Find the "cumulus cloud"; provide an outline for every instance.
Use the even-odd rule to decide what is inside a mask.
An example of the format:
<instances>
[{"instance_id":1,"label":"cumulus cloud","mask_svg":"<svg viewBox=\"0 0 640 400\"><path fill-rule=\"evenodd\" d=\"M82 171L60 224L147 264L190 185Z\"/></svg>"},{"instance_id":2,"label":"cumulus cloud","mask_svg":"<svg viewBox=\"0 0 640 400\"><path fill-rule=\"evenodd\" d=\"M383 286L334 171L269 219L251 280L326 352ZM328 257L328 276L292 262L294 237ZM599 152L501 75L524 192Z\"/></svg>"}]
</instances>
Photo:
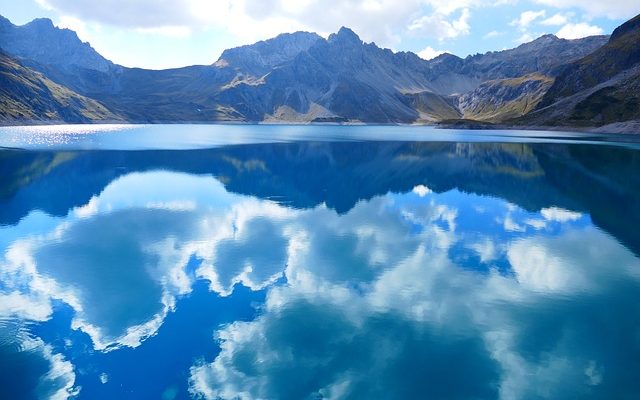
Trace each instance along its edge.
<instances>
[{"instance_id":1,"label":"cumulus cloud","mask_svg":"<svg viewBox=\"0 0 640 400\"><path fill-rule=\"evenodd\" d=\"M422 58L426 60L430 60L448 52L449 51L443 50L436 50L429 46L417 53L417 55ZM414 191L422 196L428 193L422 189L430 190L422 185L415 187Z\"/></svg>"},{"instance_id":2,"label":"cumulus cloud","mask_svg":"<svg viewBox=\"0 0 640 400\"><path fill-rule=\"evenodd\" d=\"M97 350L111 350L123 346L135 347L158 330L168 312L172 310L178 297L191 291L192 278L184 270L190 258L196 254L202 261L201 276L212 280L212 285L224 295L237 281L255 289L272 281L271 276L282 272L285 260L282 245L262 239L277 231L276 218L286 210L268 202L263 203L227 193L219 182L209 177L196 177L165 172L142 174L130 174L114 181L85 205L74 209L61 221L52 217L54 227L49 233L20 239L12 244L6 254L1 272L5 285L16 282L15 288L9 285L9 292L0 294L6 301L0 310L8 314L22 314L45 320L51 315L51 299L60 299L76 310L71 327L87 332ZM266 274L268 264L273 257L273 272ZM208 265L216 267L216 274L207 273ZM244 257L235 260L236 251L244 252ZM78 273L89 265L92 273ZM26 288L19 283L24 281L30 282ZM244 238L244 231L249 231L249 238ZM265 243L262 248L256 242ZM252 271L254 265L261 266Z\"/></svg>"},{"instance_id":3,"label":"cumulus cloud","mask_svg":"<svg viewBox=\"0 0 640 400\"><path fill-rule=\"evenodd\" d=\"M541 209L540 214L547 220L552 221L565 222L578 220L582 217L581 213L571 211L557 207L550 207Z\"/></svg>"},{"instance_id":4,"label":"cumulus cloud","mask_svg":"<svg viewBox=\"0 0 640 400\"><path fill-rule=\"evenodd\" d=\"M535 0L537 3L546 5L551 7L564 9L575 8L583 10L593 17L624 18L629 18L634 15L640 13L640 3L635 1L621 0L612 0L608 1L596 0Z\"/></svg>"},{"instance_id":5,"label":"cumulus cloud","mask_svg":"<svg viewBox=\"0 0 640 400\"><path fill-rule=\"evenodd\" d=\"M157 330L180 296L190 291L194 278L208 278L212 290L227 296L239 282L255 290L266 289L267 299L257 319L223 326L216 334L222 351L212 360L200 360L190 370L191 393L209 398L418 397L426 391L451 398L564 398L575 392L584 397L608 398L616 390L637 394L640 390L630 371L639 358L636 350L638 320L628 316L640 315L638 259L612 237L592 227L583 228L578 214L552 207L536 218L563 225L560 233L518 231L491 214L506 209L514 225L529 214L496 198L483 198L483 210L474 208L465 193L427 194L426 187L404 194L389 194L362 201L341 215L323 205L304 210L290 209L272 202L231 194L214 178L158 171L129 174L116 180L85 205L60 218L50 217L44 233L12 242L2 262L3 293L9 300L3 312L49 319L51 298L65 302L75 311L75 327L89 333L97 349L138 345ZM470 249L485 262L506 264L505 272L492 267L480 271L452 259L458 248ZM480 221L481 236L466 237L459 227ZM185 266L193 256L202 262L194 273L186 274ZM451 388L443 376L466 382ZM29 226L18 225L17 232L29 231ZM283 284L272 285L281 276Z\"/></svg>"},{"instance_id":6,"label":"cumulus cloud","mask_svg":"<svg viewBox=\"0 0 640 400\"><path fill-rule=\"evenodd\" d=\"M559 38L570 39L577 39L589 36L600 35L604 33L603 29L597 26L582 22L583 23L569 23L563 26L556 34Z\"/></svg>"},{"instance_id":7,"label":"cumulus cloud","mask_svg":"<svg viewBox=\"0 0 640 400\"><path fill-rule=\"evenodd\" d=\"M354 321L332 303L299 301L293 302L250 323L234 323L220 332L219 338L222 342L222 353L213 363L196 365L191 369L191 391L208 399L255 398L385 398L390 397L419 398L428 393L434 396L455 399L496 397L499 365L493 360L478 336L447 337L443 331L426 327L414 321L395 318L391 316L368 314L362 320ZM252 360L261 360L248 375L239 358L244 356ZM463 385L449 385L450 380L465 381ZM283 345L295 357L285 357ZM402 346L397 345L398 338L402 338Z\"/></svg>"},{"instance_id":8,"label":"cumulus cloud","mask_svg":"<svg viewBox=\"0 0 640 400\"><path fill-rule=\"evenodd\" d=\"M440 40L449 39L469 34L471 28L469 24L470 12L468 8L462 9L458 18L453 20L446 19L444 15L438 14L426 15L416 19L409 25L409 30L414 33L419 34L426 35L429 37L434 37Z\"/></svg>"},{"instance_id":9,"label":"cumulus cloud","mask_svg":"<svg viewBox=\"0 0 640 400\"><path fill-rule=\"evenodd\" d=\"M484 38L494 38L500 36L504 34L504 32L496 31L498 30L493 30L484 35Z\"/></svg>"},{"instance_id":10,"label":"cumulus cloud","mask_svg":"<svg viewBox=\"0 0 640 400\"><path fill-rule=\"evenodd\" d=\"M36 0L44 7L58 11L66 21L93 21L109 25L137 29L141 32L155 33L172 36L186 36L194 29L222 28L244 41L263 39L274 36L283 31L310 30L325 35L336 31L343 25L353 29L367 41L373 41L384 46L392 46L398 42L408 26L416 33L434 39L445 39L467 34L470 29L469 24L470 8L490 5L487 1L453 1L445 3L431 0L409 0L400 3L388 0L334 1L329 3L318 0L295 2L287 0L271 0L267 1L245 0L234 1L228 0L214 1L198 0L162 1L140 0L136 1L108 0L95 5L69 0Z\"/></svg>"},{"instance_id":11,"label":"cumulus cloud","mask_svg":"<svg viewBox=\"0 0 640 400\"><path fill-rule=\"evenodd\" d=\"M560 13L556 13L550 17L545 19L540 22L542 25L553 26L557 26L564 25L569 22L569 18L567 15Z\"/></svg>"},{"instance_id":12,"label":"cumulus cloud","mask_svg":"<svg viewBox=\"0 0 640 400\"><path fill-rule=\"evenodd\" d=\"M612 264L616 274L634 276L634 266L639 262L628 250L597 229L589 228L582 230L570 230L558 238L552 237L537 236L526 238L513 242L507 250L508 257L518 280L524 287L544 292L572 292L592 290L611 279L605 276L612 271L595 268L585 268L584 266ZM584 246L590 242L593 246Z\"/></svg>"},{"instance_id":13,"label":"cumulus cloud","mask_svg":"<svg viewBox=\"0 0 640 400\"><path fill-rule=\"evenodd\" d=\"M497 257L498 249L496 245L493 241L488 238L483 238L485 239L471 244L469 247L476 252L479 256L481 262L485 263L493 260Z\"/></svg>"},{"instance_id":14,"label":"cumulus cloud","mask_svg":"<svg viewBox=\"0 0 640 400\"><path fill-rule=\"evenodd\" d=\"M528 242L514 241L512 253L537 248L546 254L545 259L524 254L517 260L510 256L517 274L513 277L492 273L484 275L461 268L447 258L447 248L429 246L430 239L415 244L409 257L390 263L371 285L355 288L342 281L317 280L313 271L306 276L313 284L291 279L288 286L270 288L264 313L254 321L232 323L218 332L222 352L211 362L200 361L191 368L190 391L209 399L348 397L376 398L394 396L414 398L423 393L440 393L450 398L557 398L576 392L586 396L606 396L624 387L625 392L637 394L639 389L631 376L619 373L635 362L635 356L626 350L635 343L634 322L620 325L605 304L627 304L615 312L621 315L638 310L637 291L639 282L628 271L640 265L632 254L610 237L594 228L583 230L572 230L560 238L534 237ZM435 377L459 375L466 382L461 389L441 386ZM579 247L602 242L599 250L578 258L568 257ZM611 349L608 329L613 329L624 338ZM555 259L546 269L524 275L525 265L537 268ZM605 326L592 323L602 318L608 322ZM344 268L327 262L324 268ZM562 289L565 297L554 294ZM571 302L564 300L573 293Z\"/></svg>"},{"instance_id":15,"label":"cumulus cloud","mask_svg":"<svg viewBox=\"0 0 640 400\"><path fill-rule=\"evenodd\" d=\"M526 29L531 23L540 18L543 18L546 14L546 10L540 10L538 11L526 11L520 14L519 18L516 19L511 22L510 25L518 27L520 29Z\"/></svg>"},{"instance_id":16,"label":"cumulus cloud","mask_svg":"<svg viewBox=\"0 0 640 400\"><path fill-rule=\"evenodd\" d=\"M31 398L61 400L71 398L78 394L81 389L75 385L76 376L73 365L60 354L55 352L52 346L46 343L41 339L28 333L21 324L12 319L7 319L6 315L0 314L2 321L0 325L0 397L5 398Z\"/></svg>"},{"instance_id":17,"label":"cumulus cloud","mask_svg":"<svg viewBox=\"0 0 640 400\"><path fill-rule=\"evenodd\" d=\"M398 251L416 246L420 238L410 235L413 224L441 219L452 229L456 213L444 207L430 207L429 211L408 207L400 218L397 210L388 199L378 198L342 216L323 205L305 212L290 210L275 203L229 194L216 179L167 172L130 173L115 180L85 205L72 209L65 218L47 217L47 224L36 221L40 226L50 226L49 231L14 241L7 251L0 271L6 288L0 295L5 300L0 310L7 314L42 320L50 319L52 299L64 301L75 311L71 327L88 333L96 350L109 351L124 346L137 347L147 338L155 334L179 297L190 292L194 276L186 273L185 267L194 256L201 262L194 275L210 281L211 290L228 296L237 282L257 291L271 284L288 268L289 278L303 281L309 272L328 281L349 280L369 281L381 272L381 266L394 261ZM433 235L443 244L449 241L442 227L434 227ZM345 266L340 269L325 269L325 263ZM376 214L376 226L366 222ZM32 217L27 217L20 223L29 226ZM91 273L81 273L87 266L91 266ZM19 231L27 228L19 224Z\"/></svg>"}]
</instances>

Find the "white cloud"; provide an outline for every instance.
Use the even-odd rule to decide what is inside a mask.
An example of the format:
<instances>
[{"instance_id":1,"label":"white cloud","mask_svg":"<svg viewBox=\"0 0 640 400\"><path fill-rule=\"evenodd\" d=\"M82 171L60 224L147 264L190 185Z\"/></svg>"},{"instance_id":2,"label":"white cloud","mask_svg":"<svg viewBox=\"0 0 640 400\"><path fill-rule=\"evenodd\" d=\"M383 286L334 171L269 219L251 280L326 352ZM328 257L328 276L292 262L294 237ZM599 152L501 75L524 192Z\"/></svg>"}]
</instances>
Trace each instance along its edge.
<instances>
[{"instance_id":1,"label":"white cloud","mask_svg":"<svg viewBox=\"0 0 640 400\"><path fill-rule=\"evenodd\" d=\"M583 23L569 23L562 27L556 34L559 38L570 39L577 39L589 36L598 35L603 34L603 29L597 26L582 22Z\"/></svg>"},{"instance_id":2,"label":"white cloud","mask_svg":"<svg viewBox=\"0 0 640 400\"><path fill-rule=\"evenodd\" d=\"M480 261L484 263L489 262L493 260L497 257L498 252L498 248L490 238L486 238L483 240L472 244L468 247L474 251L480 256Z\"/></svg>"},{"instance_id":3,"label":"white cloud","mask_svg":"<svg viewBox=\"0 0 640 400\"><path fill-rule=\"evenodd\" d=\"M533 0L537 2L551 7L563 9L575 8L583 10L592 17L625 18L630 18L640 12L640 2L633 0Z\"/></svg>"},{"instance_id":4,"label":"white cloud","mask_svg":"<svg viewBox=\"0 0 640 400\"><path fill-rule=\"evenodd\" d=\"M530 32L530 27L533 23L546 16L546 10L540 10L538 11L528 11L522 12L518 18L510 22L509 26L514 26L521 33L519 37L514 41L519 44L529 42L535 39L539 35Z\"/></svg>"},{"instance_id":5,"label":"white cloud","mask_svg":"<svg viewBox=\"0 0 640 400\"><path fill-rule=\"evenodd\" d=\"M540 22L542 25L551 26L559 26L568 23L569 19L567 15L561 13L557 13L552 16Z\"/></svg>"},{"instance_id":6,"label":"white cloud","mask_svg":"<svg viewBox=\"0 0 640 400\"><path fill-rule=\"evenodd\" d=\"M520 16L516 19L511 22L510 25L515 26L522 30L526 29L531 23L540 18L543 18L546 14L546 10L540 10L538 11L528 11L522 12Z\"/></svg>"},{"instance_id":7,"label":"white cloud","mask_svg":"<svg viewBox=\"0 0 640 400\"><path fill-rule=\"evenodd\" d=\"M468 8L462 9L458 18L450 21L445 15L437 14L426 15L416 19L409 25L409 30L417 34L421 34L436 38L440 40L449 39L469 34L471 28L469 24L470 12Z\"/></svg>"},{"instance_id":8,"label":"white cloud","mask_svg":"<svg viewBox=\"0 0 640 400\"><path fill-rule=\"evenodd\" d=\"M70 16L64 15L57 19L56 24L59 28L64 28L72 30L76 32L79 38L83 41L90 41L90 35L87 26L85 22L77 18Z\"/></svg>"},{"instance_id":9,"label":"white cloud","mask_svg":"<svg viewBox=\"0 0 640 400\"><path fill-rule=\"evenodd\" d=\"M69 0L36 0L42 5L77 21L93 21L109 25L134 29L139 29L143 32L169 36L186 36L195 29L222 28L245 43L274 36L285 31L305 30L314 31L326 36L344 26L350 27L366 41L374 41L379 45L394 47L410 25L415 33L441 40L467 34L470 29L469 24L470 8L487 6L491 3L481 0L462 0L443 2L431 0L409 0L401 2L386 0L333 1L309 0L294 2L290 0L221 0L217 1L203 0L158 1L146 0L106 0L94 4Z\"/></svg>"},{"instance_id":10,"label":"white cloud","mask_svg":"<svg viewBox=\"0 0 640 400\"><path fill-rule=\"evenodd\" d=\"M514 43L521 44L530 42L536 39L539 35L535 35L531 33L526 32L524 33L514 40ZM507 50L507 48L506 47L501 50Z\"/></svg>"},{"instance_id":11,"label":"white cloud","mask_svg":"<svg viewBox=\"0 0 640 400\"><path fill-rule=\"evenodd\" d=\"M594 290L614 277L608 277L607 274L634 276L634 269L638 264L638 260L625 248L610 237L595 228L589 228L582 230L571 229L558 237L535 236L522 239L511 243L508 248L507 253L509 261L513 268L519 283L525 288L544 293L553 292L577 293ZM602 269L606 265L611 267Z\"/></svg>"},{"instance_id":12,"label":"white cloud","mask_svg":"<svg viewBox=\"0 0 640 400\"><path fill-rule=\"evenodd\" d=\"M547 224L545 220L538 219L534 218L531 218L524 221L525 224L530 226L537 230L543 229L547 227Z\"/></svg>"},{"instance_id":13,"label":"white cloud","mask_svg":"<svg viewBox=\"0 0 640 400\"><path fill-rule=\"evenodd\" d=\"M449 52L450 51L442 50L436 50L429 46L422 50L417 53L418 56L425 60L430 60L437 57L441 55ZM420 189L421 188L417 187L413 189L415 191ZM429 192L425 192L425 193L420 196L423 196ZM422 191L418 192L415 193L422 193ZM423 188L425 186L419 185Z\"/></svg>"},{"instance_id":14,"label":"white cloud","mask_svg":"<svg viewBox=\"0 0 640 400\"><path fill-rule=\"evenodd\" d=\"M145 34L158 35L162 36L180 38L189 37L192 33L192 29L186 26L164 26L161 27L136 28L137 32Z\"/></svg>"},{"instance_id":15,"label":"white cloud","mask_svg":"<svg viewBox=\"0 0 640 400\"><path fill-rule=\"evenodd\" d=\"M579 220L583 215L580 213L567 210L557 207L542 208L540 212L545 219L550 221L565 222Z\"/></svg>"},{"instance_id":16,"label":"white cloud","mask_svg":"<svg viewBox=\"0 0 640 400\"><path fill-rule=\"evenodd\" d=\"M238 281L255 290L275 280L284 267L286 246L275 242L279 228L275 222L287 210L270 202L261 202L227 193L219 182L210 177L197 177L167 172L130 173L115 180L84 206L73 208L62 222L51 217L56 227L48 233L15 241L5 255L5 264L0 266L0 275L6 285L16 281L17 288L0 295L3 300L0 313L38 320L47 320L51 313L51 299L58 299L68 304L75 310L71 327L88 333L96 350L109 351L123 346L136 347L157 332L167 314L173 310L177 298L191 291L191 278L183 270L194 253L215 272L208 276L221 294L229 293L231 286ZM112 260L100 252L87 249L103 249L110 254L123 254L118 262L130 265L114 275L110 273ZM131 209L146 209L127 230L121 229L131 218ZM74 273L88 263L92 266L92 275ZM241 262L232 263L236 254L242 254ZM29 282L28 287L20 287L19 282ZM268 236L275 239L269 241L262 240ZM266 268L273 264L272 273ZM204 276L205 268L199 271Z\"/></svg>"},{"instance_id":17,"label":"white cloud","mask_svg":"<svg viewBox=\"0 0 640 400\"><path fill-rule=\"evenodd\" d=\"M484 38L492 38L500 36L504 34L504 32L496 31L498 30L493 30L484 35Z\"/></svg>"},{"instance_id":18,"label":"white cloud","mask_svg":"<svg viewBox=\"0 0 640 400\"><path fill-rule=\"evenodd\" d=\"M428 194L433 193L431 189L424 185L418 185L414 187L412 191L417 194L421 197L423 197L427 195ZM425 50L429 49L430 52L437 53L436 55L430 58L433 58L445 52L440 52L436 51L429 47ZM423 55L419 53L418 55L424 58L423 56L429 56L426 54Z\"/></svg>"},{"instance_id":19,"label":"white cloud","mask_svg":"<svg viewBox=\"0 0 640 400\"><path fill-rule=\"evenodd\" d=\"M71 211L65 219L53 219L58 227L51 234L14 242L0 273L25 275L30 290L68 303L83 320L73 328L86 330L102 346L140 328L140 322L153 321L146 334L153 334L179 294L188 292L192 283L182 272L192 254L205 261L195 273L211 279L211 288L223 295L230 293L234 282L241 282L254 290L266 288L267 301L255 321L232 323L220 328L221 351L213 361L197 363L191 370L191 391L209 398L285 398L333 397L350 398L418 397L427 389L457 394L459 398L567 398L561 390L605 385L613 367L624 370L638 358L627 349L636 342L634 320L620 317L638 314L638 259L612 237L594 228L567 229L554 236L512 234L503 232L498 225L487 228L487 235L469 241L456 230L456 218L460 226L506 204L488 197L474 216L470 208L459 212L454 206L465 201L440 204L438 196L417 199L427 186L406 195L392 194L361 201L342 215L322 205L308 210L292 210L274 203L229 193L212 177L163 172L131 173L114 181L86 206ZM498 259L511 266L513 273L479 272L451 260L454 243L475 250L485 262ZM49 309L39 304L10 295L3 311L48 318ZM540 213L546 219L569 221L579 218L567 210L549 208ZM124 267L115 274L104 273L105 261L88 249L103 251ZM434 375L465 379L465 385L452 389L446 381L428 379ZM412 365L425 374L398 374L397 365ZM113 326L113 314L136 318ZM110 291L118 295L119 307L108 302ZM508 215L522 215L516 206L507 205ZM90 265L93 274L77 274L78 269ZM269 285L284 274L283 285ZM18 224L16 237L29 228ZM56 370L69 373L69 365L61 365ZM130 304L145 308L142 313L131 309ZM503 259L502 242L507 247L507 260ZM369 385L384 379L385 385ZM607 341L612 335L622 340ZM410 392L406 383L415 384Z\"/></svg>"},{"instance_id":20,"label":"white cloud","mask_svg":"<svg viewBox=\"0 0 640 400\"><path fill-rule=\"evenodd\" d=\"M76 377L73 365L61 354L55 352L52 346L30 332L28 324L24 324L13 318L9 318L0 312L0 343L2 343L3 373L10 374L11 378L3 377L3 383L2 392L9 397L24 396L41 399L64 400L76 397L80 391L80 387L74 385Z\"/></svg>"},{"instance_id":21,"label":"white cloud","mask_svg":"<svg viewBox=\"0 0 640 400\"><path fill-rule=\"evenodd\" d=\"M513 218L511 210L505 215L506 216L502 220L503 227L505 231L512 232L524 232L526 229L526 227L516 222Z\"/></svg>"},{"instance_id":22,"label":"white cloud","mask_svg":"<svg viewBox=\"0 0 640 400\"><path fill-rule=\"evenodd\" d=\"M609 338L612 328L624 337L620 349L636 342L635 334L624 334L629 327L607 323L638 309L637 303L625 301L630 294L634 299L638 281L630 280L628 289L604 291L607 283L626 281L630 270L639 266L633 254L601 231L590 229L570 231L559 237L533 237L511 243L508 253L516 276L504 276L493 272L485 275L460 268L447 258L447 249L418 243L406 258L395 257L370 284L355 287L334 279L328 269L341 270L344 266L326 262L324 268L305 272L305 280L292 279L287 270L288 285L270 288L262 314L251 322L236 322L222 328L216 335L222 350L212 363L199 362L191 368L190 392L205 398L308 398L314 396L332 398L384 398L391 394L413 399L426 392L437 393L441 386L429 376L465 374L471 359L474 372L482 371L496 383L491 388L482 386L477 375L465 382L466 393L459 395L448 385L446 395L456 398L561 398L581 390L619 390L618 385L602 386L613 369L623 370L635 362L635 352L613 360L599 352L611 353ZM426 373L404 375L396 381L397 374L389 373L389 365L411 365ZM609 307L593 307L591 293L599 293L598 304L602 304L603 297L626 308L613 316ZM599 249L574 257L582 247L594 248L596 243L602 244ZM466 354L455 363L450 363L450 354ZM301 385L291 384L291 374L296 375ZM382 377L386 377L384 385L370 385ZM439 332L447 332L447 340L439 340ZM474 344L472 337L482 337L482 343ZM622 385L636 385L631 377ZM356 351L359 357L344 356ZM308 253L303 260L313 263ZM591 324L604 318L604 324ZM526 340L533 334L537 340ZM445 370L455 364L456 370ZM585 331L584 326L596 327Z\"/></svg>"}]
</instances>

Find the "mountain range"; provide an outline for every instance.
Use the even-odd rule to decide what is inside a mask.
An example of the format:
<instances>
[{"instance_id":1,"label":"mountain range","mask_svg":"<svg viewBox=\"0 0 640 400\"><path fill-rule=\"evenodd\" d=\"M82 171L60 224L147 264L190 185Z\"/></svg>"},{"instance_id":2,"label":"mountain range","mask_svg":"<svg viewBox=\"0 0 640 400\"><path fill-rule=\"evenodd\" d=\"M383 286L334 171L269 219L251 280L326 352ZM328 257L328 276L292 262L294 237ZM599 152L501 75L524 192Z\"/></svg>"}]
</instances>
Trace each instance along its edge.
<instances>
[{"instance_id":1,"label":"mountain range","mask_svg":"<svg viewBox=\"0 0 640 400\"><path fill-rule=\"evenodd\" d=\"M56 28L50 19L37 19L19 27L0 16L0 120L1 124L116 122L156 123L167 122L258 122L423 123L591 128L616 126L619 131L640 121L640 15L615 29L611 36L595 36L569 41L549 34L513 49L474 55L462 58L447 53L427 61L410 52L394 52L363 41L351 30L344 27L327 38L308 32L285 33L269 40L226 50L214 64L163 70L150 70L120 66L106 59L69 29Z\"/></svg>"}]
</instances>

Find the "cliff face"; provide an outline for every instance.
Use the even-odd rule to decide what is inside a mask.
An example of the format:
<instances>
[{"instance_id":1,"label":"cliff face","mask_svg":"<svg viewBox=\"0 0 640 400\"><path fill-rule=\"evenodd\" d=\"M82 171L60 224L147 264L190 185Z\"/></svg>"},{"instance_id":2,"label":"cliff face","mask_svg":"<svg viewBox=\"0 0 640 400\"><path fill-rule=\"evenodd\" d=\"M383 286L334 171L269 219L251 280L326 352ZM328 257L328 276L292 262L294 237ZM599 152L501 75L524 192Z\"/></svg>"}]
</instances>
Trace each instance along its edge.
<instances>
[{"instance_id":1,"label":"cliff face","mask_svg":"<svg viewBox=\"0 0 640 400\"><path fill-rule=\"evenodd\" d=\"M0 46L7 53L31 63L47 66L53 66L64 69L82 68L104 72L114 69L115 65L110 61L104 58L87 43L83 43L74 31L67 29L61 29L54 26L51 20L46 18L36 19L29 23L22 26L16 26L0 15Z\"/></svg>"},{"instance_id":2,"label":"cliff face","mask_svg":"<svg viewBox=\"0 0 640 400\"><path fill-rule=\"evenodd\" d=\"M538 74L532 74L521 77L495 80L485 82L476 89L459 97L458 107L465 119L480 120L494 122L505 121L525 115L535 108L553 82L552 78Z\"/></svg>"},{"instance_id":3,"label":"cliff face","mask_svg":"<svg viewBox=\"0 0 640 400\"><path fill-rule=\"evenodd\" d=\"M344 28L325 39L313 33L301 32L280 35L272 39L226 50L214 64L156 71L118 66L101 56L87 43L81 42L73 31L55 28L50 20L40 19L18 27L0 17L0 42L6 53L20 65L82 98L86 108L101 106L105 110L100 117L119 116L131 122L279 121L316 122L424 123L459 119L530 125L567 125L590 126L639 118L638 104L639 16L616 29L611 37L597 36L568 41L549 34L513 49L460 58L448 53L427 61L410 52L394 52L363 41L350 29ZM29 115L45 120L61 116L43 112L35 100ZM17 87L7 84L5 91L6 98L18 96ZM28 109L31 101L23 97L22 109Z\"/></svg>"},{"instance_id":4,"label":"cliff face","mask_svg":"<svg viewBox=\"0 0 640 400\"><path fill-rule=\"evenodd\" d=\"M536 111L525 117L523 122L550 125L595 126L640 119L640 16L637 16L616 29L607 43L596 51L566 66L537 107Z\"/></svg>"},{"instance_id":5,"label":"cliff face","mask_svg":"<svg viewBox=\"0 0 640 400\"><path fill-rule=\"evenodd\" d=\"M4 53L0 50L0 121L6 123L17 123L23 121L35 122L40 121L53 121L77 123L81 122L112 121L122 120L119 116L111 112L103 105L96 101L80 95L61 85L54 83L41 74L24 66Z\"/></svg>"},{"instance_id":6,"label":"cliff face","mask_svg":"<svg viewBox=\"0 0 640 400\"><path fill-rule=\"evenodd\" d=\"M640 15L616 28L607 43L592 53L566 66L563 71L545 97L539 107L545 107L564 97L568 97L607 81L619 74L636 66L640 61Z\"/></svg>"},{"instance_id":7,"label":"cliff face","mask_svg":"<svg viewBox=\"0 0 640 400\"><path fill-rule=\"evenodd\" d=\"M551 76L555 76L562 70L562 66L586 56L599 48L607 42L608 36L595 36L573 40L561 39L553 35L545 35L535 40L521 45L513 49L472 56L465 60L465 70L480 75L485 79L513 78L535 73Z\"/></svg>"}]
</instances>

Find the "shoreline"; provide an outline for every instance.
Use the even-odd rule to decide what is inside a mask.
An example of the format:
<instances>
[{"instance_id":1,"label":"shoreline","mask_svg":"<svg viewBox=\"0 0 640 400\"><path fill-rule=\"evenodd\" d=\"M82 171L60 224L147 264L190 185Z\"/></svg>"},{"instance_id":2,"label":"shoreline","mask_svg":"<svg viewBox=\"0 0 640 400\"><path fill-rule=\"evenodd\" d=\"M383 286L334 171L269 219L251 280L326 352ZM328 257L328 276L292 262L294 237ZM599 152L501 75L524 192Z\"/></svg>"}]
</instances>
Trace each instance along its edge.
<instances>
[{"instance_id":1,"label":"shoreline","mask_svg":"<svg viewBox=\"0 0 640 400\"><path fill-rule=\"evenodd\" d=\"M37 121L0 121L0 128L7 127L24 127L70 125L177 125L246 125L250 126L267 125L300 126L393 126L416 127L431 127L436 129L481 130L503 130L576 132L580 133L640 135L640 120L633 120L613 123L601 126L587 126L583 127L571 126L524 125L498 124L480 121L463 120L422 123L370 123L357 121L333 122L267 121L236 121L232 120L206 121L132 121L114 120L79 122L69 122L60 120L48 121L35 120Z\"/></svg>"}]
</instances>

